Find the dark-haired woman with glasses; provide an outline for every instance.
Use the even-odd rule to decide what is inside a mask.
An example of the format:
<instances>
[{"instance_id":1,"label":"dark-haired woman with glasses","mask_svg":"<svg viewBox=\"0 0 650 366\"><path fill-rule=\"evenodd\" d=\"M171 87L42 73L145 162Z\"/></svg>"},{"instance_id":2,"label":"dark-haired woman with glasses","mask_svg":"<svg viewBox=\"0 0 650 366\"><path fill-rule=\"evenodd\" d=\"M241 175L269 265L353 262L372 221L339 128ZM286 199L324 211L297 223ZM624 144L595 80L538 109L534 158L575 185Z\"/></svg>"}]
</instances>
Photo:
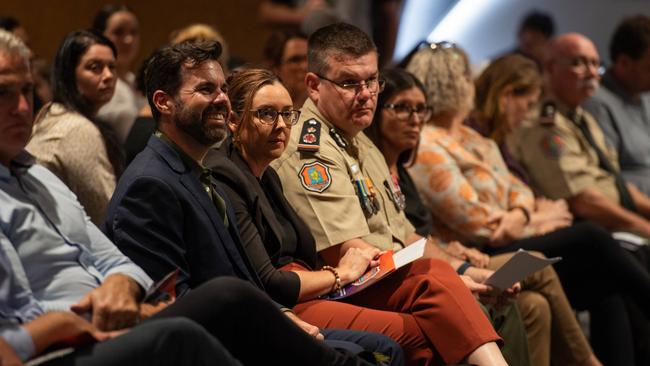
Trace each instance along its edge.
<instances>
[{"instance_id":1,"label":"dark-haired woman with glasses","mask_svg":"<svg viewBox=\"0 0 650 366\"><path fill-rule=\"evenodd\" d=\"M401 69L388 69L381 73L386 82L385 90L378 98L378 110L371 126L364 131L381 150L391 171L403 195L404 211L421 236L437 235L431 210L420 197L420 194L407 168L412 166L418 151L421 130L433 115L431 107L427 105L426 92L421 82L413 75ZM553 334L553 354L555 361L561 364L580 364L586 358L591 357L591 351L585 338L581 332L557 275L550 266L521 281L522 290L517 299L517 303L521 309L527 331L532 364L538 366L549 365L551 357L550 341ZM505 254L489 257L473 248L466 248L457 242L450 242L447 247L450 253L479 267L497 268L513 255ZM417 139L412 138L413 132L417 130Z\"/></svg>"},{"instance_id":2,"label":"dark-haired woman with glasses","mask_svg":"<svg viewBox=\"0 0 650 366\"><path fill-rule=\"evenodd\" d=\"M233 113L229 126L233 136L205 161L228 195L234 210L243 245L266 290L273 299L286 306L292 307L301 318L320 327L354 329L381 333L394 339L404 348L407 365L431 365L440 363L440 350L463 355L455 363L472 356L481 365L498 365L503 359L495 343L498 337L472 298L456 277L463 294L449 294L457 287L440 285L436 281L444 281L429 274L427 261L422 262L406 276L400 270L369 288L342 301L323 300L318 297L358 279L369 267L378 265L373 254L358 248L349 249L335 267L319 266L314 238L310 230L285 199L278 175L268 164L281 155L287 144L291 127L298 120L298 111L293 111L291 98L276 76L265 70L251 69L234 74L228 81ZM398 309L387 305L386 295L399 296L403 294L403 307ZM372 87L373 81L367 81L356 88ZM471 344L479 344L477 349Z\"/></svg>"}]
</instances>

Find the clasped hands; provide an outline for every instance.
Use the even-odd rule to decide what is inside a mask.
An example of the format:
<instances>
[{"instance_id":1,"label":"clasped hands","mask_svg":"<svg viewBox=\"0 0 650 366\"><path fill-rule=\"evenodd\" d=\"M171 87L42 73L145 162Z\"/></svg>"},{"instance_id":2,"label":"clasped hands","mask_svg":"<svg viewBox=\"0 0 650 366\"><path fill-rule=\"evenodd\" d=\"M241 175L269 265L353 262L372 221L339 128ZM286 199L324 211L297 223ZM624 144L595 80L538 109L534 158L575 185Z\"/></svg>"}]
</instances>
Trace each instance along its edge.
<instances>
[{"instance_id":1,"label":"clasped hands","mask_svg":"<svg viewBox=\"0 0 650 366\"><path fill-rule=\"evenodd\" d=\"M88 293L78 302L70 307L70 311L83 316L89 314L92 326L99 330L110 331L129 328L159 311L173 302L174 298L152 304L147 303L139 304L142 289L132 278L122 274L114 274L107 277L101 285Z\"/></svg>"}]
</instances>

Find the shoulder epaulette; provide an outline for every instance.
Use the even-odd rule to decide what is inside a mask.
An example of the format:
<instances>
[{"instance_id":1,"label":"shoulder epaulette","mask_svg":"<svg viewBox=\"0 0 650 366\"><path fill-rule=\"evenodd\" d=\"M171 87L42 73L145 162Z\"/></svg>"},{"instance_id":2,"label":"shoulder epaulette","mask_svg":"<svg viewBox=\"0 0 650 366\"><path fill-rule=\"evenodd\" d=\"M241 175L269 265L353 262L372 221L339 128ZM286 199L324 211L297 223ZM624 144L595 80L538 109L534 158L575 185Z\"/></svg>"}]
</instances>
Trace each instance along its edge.
<instances>
[{"instance_id":1,"label":"shoulder epaulette","mask_svg":"<svg viewBox=\"0 0 650 366\"><path fill-rule=\"evenodd\" d=\"M304 122L300 135L297 147L298 151L312 151L310 152L318 151L320 147L321 122L320 122L313 118L312 118Z\"/></svg>"},{"instance_id":2,"label":"shoulder epaulette","mask_svg":"<svg viewBox=\"0 0 650 366\"><path fill-rule=\"evenodd\" d=\"M547 125L551 125L555 123L555 115L557 111L557 107L553 101L545 101L542 105L540 112L539 120L540 124Z\"/></svg>"}]
</instances>

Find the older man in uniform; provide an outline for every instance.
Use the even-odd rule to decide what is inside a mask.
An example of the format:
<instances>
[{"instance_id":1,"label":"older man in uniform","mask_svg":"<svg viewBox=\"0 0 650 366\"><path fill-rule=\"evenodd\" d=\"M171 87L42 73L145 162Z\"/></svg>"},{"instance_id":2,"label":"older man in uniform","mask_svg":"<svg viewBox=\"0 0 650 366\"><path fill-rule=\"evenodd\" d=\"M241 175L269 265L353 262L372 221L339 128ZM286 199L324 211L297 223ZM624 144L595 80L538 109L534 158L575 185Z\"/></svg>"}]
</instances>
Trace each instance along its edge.
<instances>
[{"instance_id":1,"label":"older man in uniform","mask_svg":"<svg viewBox=\"0 0 650 366\"><path fill-rule=\"evenodd\" d=\"M542 102L538 120L519 130L510 142L514 156L528 169L532 184L541 194L554 199L566 198L575 216L593 221L613 230L624 230L650 237L650 199L633 185L625 181L619 171L617 154L606 142L603 132L592 115L579 105L594 94L599 83L598 68L600 63L597 51L593 43L581 34L570 33L558 37L552 44L549 58L545 65L550 95ZM627 306L632 318L629 324L625 316L615 317L626 314L626 310L616 299L603 302L602 314L598 309L591 309L592 323L597 319L600 329L626 327L633 327L638 350L647 349L648 339L647 321L632 304ZM633 354L628 348L606 347L593 346L601 350L598 356L604 361ZM637 359L649 357L637 352ZM645 251L636 250L640 257L644 257ZM626 343L633 344L631 339L620 343ZM599 336L592 333L594 339ZM602 349L608 349L604 355Z\"/></svg>"},{"instance_id":2,"label":"older man in uniform","mask_svg":"<svg viewBox=\"0 0 650 366\"><path fill-rule=\"evenodd\" d=\"M594 94L599 84L598 69L600 62L596 48L590 40L580 34L570 33L558 37L551 46L550 57L545 66L550 96L542 102L539 120L519 130L511 141L513 154L527 169L531 176L532 185L542 194L553 199L567 199L574 214L578 217L596 222L609 229L628 231L650 238L650 199L633 185L625 181L619 171L617 153L607 144L602 130L593 117L579 105Z\"/></svg>"},{"instance_id":3,"label":"older man in uniform","mask_svg":"<svg viewBox=\"0 0 650 366\"><path fill-rule=\"evenodd\" d=\"M610 44L610 54L612 64L604 75L601 88L583 104L584 108L593 115L605 133L607 140L617 152L622 176L646 194L650 194L650 17L642 14L625 20L617 27Z\"/></svg>"},{"instance_id":4,"label":"older man in uniform","mask_svg":"<svg viewBox=\"0 0 650 366\"><path fill-rule=\"evenodd\" d=\"M322 29L309 39L307 86L309 98L303 106L300 122L294 127L285 153L272 164L282 179L285 195L299 214L309 226L315 238L319 252L329 263L335 263L352 247L386 250L399 250L420 238L404 215L394 193L389 170L382 155L373 144L361 131L371 123L376 106L377 96L383 86L378 76L376 51L366 35L342 24ZM482 282L491 271L472 267L462 261L452 257L430 241L427 246L426 256L444 259L456 269ZM484 292L485 286L465 277L470 287Z\"/></svg>"}]
</instances>

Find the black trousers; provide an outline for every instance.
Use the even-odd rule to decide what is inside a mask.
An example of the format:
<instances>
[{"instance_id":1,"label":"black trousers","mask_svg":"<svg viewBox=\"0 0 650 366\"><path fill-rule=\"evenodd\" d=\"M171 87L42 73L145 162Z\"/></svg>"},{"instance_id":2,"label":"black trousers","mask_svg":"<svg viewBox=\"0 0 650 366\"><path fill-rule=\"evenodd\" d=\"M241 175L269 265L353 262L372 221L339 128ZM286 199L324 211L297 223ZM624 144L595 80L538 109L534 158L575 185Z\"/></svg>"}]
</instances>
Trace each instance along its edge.
<instances>
[{"instance_id":1,"label":"black trousers","mask_svg":"<svg viewBox=\"0 0 650 366\"><path fill-rule=\"evenodd\" d=\"M246 365L370 365L366 362L348 352L338 352L304 332L282 313L277 308L267 295L249 283L232 277L220 277L211 280L194 289L171 305L148 320L150 322L165 318L186 317L201 325L211 334L223 344L232 355Z\"/></svg>"},{"instance_id":2,"label":"black trousers","mask_svg":"<svg viewBox=\"0 0 650 366\"><path fill-rule=\"evenodd\" d=\"M646 319L639 319L647 324L650 317L650 276L647 267L626 250L622 248L609 232L595 224L584 221L545 235L519 240L508 246L499 248L489 248L485 252L499 253L514 251L520 248L542 252L548 257L560 256L564 259L554 265L569 300L574 308L581 310L589 310L591 315L592 346L598 357L607 365L634 365L634 350L631 324L628 317L628 309L624 303L630 300Z\"/></svg>"},{"instance_id":3,"label":"black trousers","mask_svg":"<svg viewBox=\"0 0 650 366\"><path fill-rule=\"evenodd\" d=\"M205 329L194 322L183 318L170 318L152 322L147 322L134 328L125 334L107 341L84 347L66 356L41 364L49 366L124 366L128 365L157 366L172 366L187 365L206 366L210 365L241 366L240 362L233 358L220 342L208 333Z\"/></svg>"},{"instance_id":4,"label":"black trousers","mask_svg":"<svg viewBox=\"0 0 650 366\"><path fill-rule=\"evenodd\" d=\"M515 251L520 248L542 252L548 257L562 256L563 260L554 265L569 299L574 307L581 310L588 309L594 304L607 298L613 294L624 294L632 300L643 310L645 315L650 319L650 274L646 268L628 252L619 245L609 232L599 226L589 222L581 222L571 226L545 235L519 240L508 246L499 248L492 248L485 250L492 254Z\"/></svg>"}]
</instances>

